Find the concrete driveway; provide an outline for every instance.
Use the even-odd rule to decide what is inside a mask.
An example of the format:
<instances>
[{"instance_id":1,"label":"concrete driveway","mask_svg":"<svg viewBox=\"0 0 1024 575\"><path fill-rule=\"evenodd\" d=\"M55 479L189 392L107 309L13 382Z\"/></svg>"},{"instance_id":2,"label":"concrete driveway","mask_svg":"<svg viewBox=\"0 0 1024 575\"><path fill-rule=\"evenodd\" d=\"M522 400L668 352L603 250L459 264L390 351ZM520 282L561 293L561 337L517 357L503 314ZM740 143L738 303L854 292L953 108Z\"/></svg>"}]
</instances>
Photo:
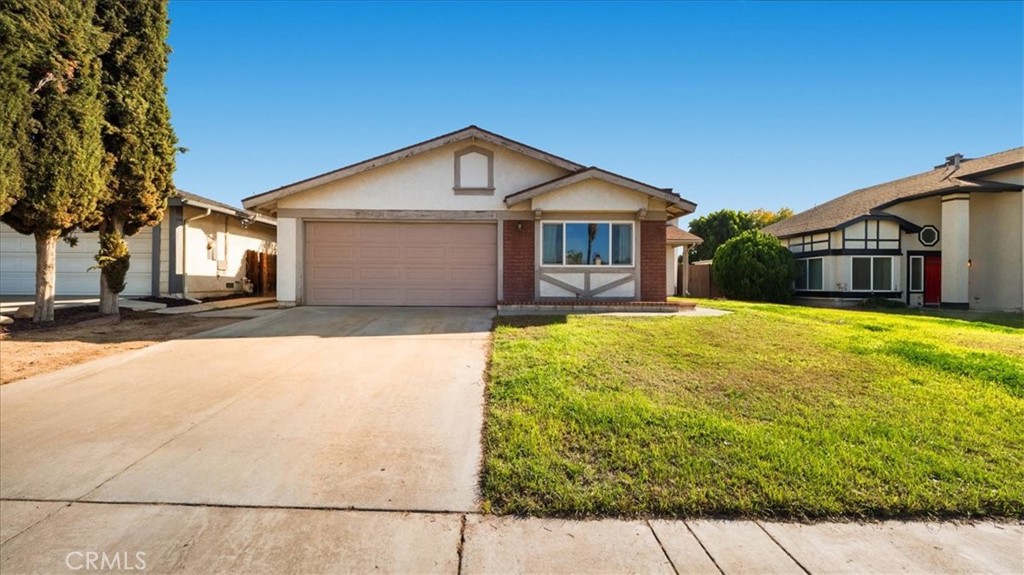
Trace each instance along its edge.
<instances>
[{"instance_id":1,"label":"concrete driveway","mask_svg":"<svg viewBox=\"0 0 1024 575\"><path fill-rule=\"evenodd\" d=\"M59 514L91 524L117 509L84 505L85 501L136 505L175 504L260 508L385 510L421 512L463 512L476 510L483 400L483 377L493 309L296 308L203 334L3 386L0 393L0 499L4 499L3 540L10 539L40 519L74 502ZM399 522L402 529L417 531L418 520ZM133 513L144 516L156 512L139 506ZM11 547L5 545L5 564Z\"/></svg>"}]
</instances>

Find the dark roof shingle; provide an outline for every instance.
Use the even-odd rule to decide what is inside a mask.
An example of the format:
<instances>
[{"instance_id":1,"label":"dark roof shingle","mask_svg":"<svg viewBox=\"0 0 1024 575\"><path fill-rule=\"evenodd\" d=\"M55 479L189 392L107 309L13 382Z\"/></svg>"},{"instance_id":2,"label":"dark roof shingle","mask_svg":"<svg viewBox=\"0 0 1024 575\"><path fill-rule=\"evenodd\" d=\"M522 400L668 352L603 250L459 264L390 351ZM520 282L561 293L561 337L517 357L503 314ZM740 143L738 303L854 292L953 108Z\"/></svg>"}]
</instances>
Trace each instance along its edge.
<instances>
[{"instance_id":1,"label":"dark roof shingle","mask_svg":"<svg viewBox=\"0 0 1024 575\"><path fill-rule=\"evenodd\" d=\"M954 171L946 165L939 166L927 172L853 191L766 227L764 231L779 237L787 237L799 234L833 229L859 217L869 215L873 211L903 200L944 191L992 190L994 186L983 181L983 175L994 170L1007 169L1024 162L1024 146L979 158L962 160L959 169ZM999 185L1010 190L1013 185ZM970 178L977 173L978 179Z\"/></svg>"}]
</instances>

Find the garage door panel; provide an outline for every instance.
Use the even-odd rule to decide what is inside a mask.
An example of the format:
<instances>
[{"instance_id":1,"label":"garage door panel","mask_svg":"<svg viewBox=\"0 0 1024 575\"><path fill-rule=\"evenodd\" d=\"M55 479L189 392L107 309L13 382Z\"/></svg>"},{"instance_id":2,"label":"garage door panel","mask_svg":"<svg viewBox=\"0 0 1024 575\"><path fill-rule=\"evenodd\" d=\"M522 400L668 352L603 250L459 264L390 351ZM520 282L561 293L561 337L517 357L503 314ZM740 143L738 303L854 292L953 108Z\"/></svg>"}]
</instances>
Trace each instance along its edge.
<instances>
[{"instance_id":1,"label":"garage door panel","mask_svg":"<svg viewBox=\"0 0 1024 575\"><path fill-rule=\"evenodd\" d=\"M356 267L350 267L317 265L313 271L313 275L323 282L331 282L344 281L358 279Z\"/></svg>"},{"instance_id":2,"label":"garage door panel","mask_svg":"<svg viewBox=\"0 0 1024 575\"><path fill-rule=\"evenodd\" d=\"M358 276L361 281L374 282L382 280L395 281L401 281L402 271L395 267L362 267L358 269Z\"/></svg>"},{"instance_id":3,"label":"garage door panel","mask_svg":"<svg viewBox=\"0 0 1024 575\"><path fill-rule=\"evenodd\" d=\"M428 289L413 289L411 288L406 290L404 305L422 306L425 305L447 305L446 294L445 290L440 288Z\"/></svg>"},{"instance_id":4,"label":"garage door panel","mask_svg":"<svg viewBox=\"0 0 1024 575\"><path fill-rule=\"evenodd\" d=\"M375 225L359 224L347 224L350 225L355 226L353 237L349 241L367 244L369 243L396 244L401 237L401 229L395 225L383 223Z\"/></svg>"},{"instance_id":5,"label":"garage door panel","mask_svg":"<svg viewBox=\"0 0 1024 575\"><path fill-rule=\"evenodd\" d=\"M428 262L438 262L443 260L446 256L447 250L442 246L406 246L403 252L403 257L408 261L422 260Z\"/></svg>"},{"instance_id":6,"label":"garage door panel","mask_svg":"<svg viewBox=\"0 0 1024 575\"><path fill-rule=\"evenodd\" d=\"M487 269L475 268L452 268L449 275L452 281L463 283L471 283L474 285L490 285L491 275Z\"/></svg>"},{"instance_id":7,"label":"garage door panel","mask_svg":"<svg viewBox=\"0 0 1024 575\"><path fill-rule=\"evenodd\" d=\"M355 297L356 290L343 288L332 288L326 289L316 288L312 288L310 294L311 298L320 299L334 297L340 297L348 299Z\"/></svg>"},{"instance_id":8,"label":"garage door panel","mask_svg":"<svg viewBox=\"0 0 1024 575\"><path fill-rule=\"evenodd\" d=\"M316 305L495 305L497 290L497 230L495 224L440 224L309 222L306 226L306 303Z\"/></svg>"},{"instance_id":9,"label":"garage door panel","mask_svg":"<svg viewBox=\"0 0 1024 575\"><path fill-rule=\"evenodd\" d=\"M359 245L356 249L356 255L354 259L361 262L371 261L392 262L397 262L400 260L402 253L401 247L397 245L380 245L373 244L369 245Z\"/></svg>"},{"instance_id":10,"label":"garage door panel","mask_svg":"<svg viewBox=\"0 0 1024 575\"><path fill-rule=\"evenodd\" d=\"M359 305L402 305L402 292L398 289L375 289L361 289L356 291L357 296L354 300L365 302Z\"/></svg>"},{"instance_id":11,"label":"garage door panel","mask_svg":"<svg viewBox=\"0 0 1024 575\"><path fill-rule=\"evenodd\" d=\"M314 261L323 262L339 262L353 261L357 259L357 255L355 246L349 245L338 244L336 245L317 245L312 248L311 254Z\"/></svg>"},{"instance_id":12,"label":"garage door panel","mask_svg":"<svg viewBox=\"0 0 1024 575\"><path fill-rule=\"evenodd\" d=\"M405 280L408 282L419 282L426 281L445 282L448 278L445 268L431 267L410 267L405 270Z\"/></svg>"},{"instance_id":13,"label":"garage door panel","mask_svg":"<svg viewBox=\"0 0 1024 575\"><path fill-rule=\"evenodd\" d=\"M402 241L406 243L435 244L442 244L450 241L449 237L452 231L448 225L419 225L417 226L408 226L404 227L401 235Z\"/></svg>"},{"instance_id":14,"label":"garage door panel","mask_svg":"<svg viewBox=\"0 0 1024 575\"><path fill-rule=\"evenodd\" d=\"M98 250L98 235L94 233L80 233L75 247L63 241L57 241L55 289L58 296L80 295L90 296L99 294L99 271L91 268L96 267L95 255ZM0 295L27 295L35 293L35 243L33 237L20 234L4 224L0 225ZM152 287L151 279L152 269L152 228L144 228L135 235L127 239L130 256L130 267L126 277L124 296L150 295Z\"/></svg>"},{"instance_id":15,"label":"garage door panel","mask_svg":"<svg viewBox=\"0 0 1024 575\"><path fill-rule=\"evenodd\" d=\"M474 264L487 262L491 259L492 255L489 249L477 246L455 246L450 249L450 257L455 261L470 263Z\"/></svg>"},{"instance_id":16,"label":"garage door panel","mask_svg":"<svg viewBox=\"0 0 1024 575\"><path fill-rule=\"evenodd\" d=\"M461 301L470 302L469 305L494 305L490 302L494 299L489 290L459 289L455 289L450 292L450 297L456 301Z\"/></svg>"}]
</instances>

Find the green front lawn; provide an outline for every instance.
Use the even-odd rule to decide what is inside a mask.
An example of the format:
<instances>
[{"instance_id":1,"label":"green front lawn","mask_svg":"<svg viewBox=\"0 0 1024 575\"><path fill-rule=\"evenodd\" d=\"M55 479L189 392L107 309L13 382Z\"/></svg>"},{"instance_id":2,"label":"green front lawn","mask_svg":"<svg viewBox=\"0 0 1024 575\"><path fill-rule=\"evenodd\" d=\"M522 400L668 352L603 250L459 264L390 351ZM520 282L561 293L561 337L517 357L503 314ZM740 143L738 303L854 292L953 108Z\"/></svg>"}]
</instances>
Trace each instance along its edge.
<instances>
[{"instance_id":1,"label":"green front lawn","mask_svg":"<svg viewBox=\"0 0 1024 575\"><path fill-rule=\"evenodd\" d=\"M486 508L494 512L548 515L835 517L1024 515L1024 330L981 323L873 312L829 310L788 306L708 302L735 313L723 317L657 318L573 316L566 318L503 318L496 327L489 386L482 487Z\"/></svg>"}]
</instances>

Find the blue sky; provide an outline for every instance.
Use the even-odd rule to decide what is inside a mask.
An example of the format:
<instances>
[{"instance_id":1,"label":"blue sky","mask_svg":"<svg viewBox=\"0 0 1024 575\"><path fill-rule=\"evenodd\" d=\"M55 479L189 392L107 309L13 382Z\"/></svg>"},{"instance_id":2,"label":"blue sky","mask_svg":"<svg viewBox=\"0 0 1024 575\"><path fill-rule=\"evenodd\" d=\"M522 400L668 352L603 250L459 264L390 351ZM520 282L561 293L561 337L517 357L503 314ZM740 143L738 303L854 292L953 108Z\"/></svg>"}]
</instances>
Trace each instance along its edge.
<instances>
[{"instance_id":1,"label":"blue sky","mask_svg":"<svg viewBox=\"0 0 1024 575\"><path fill-rule=\"evenodd\" d=\"M725 207L739 209L793 207L799 211L850 190L927 170L955 151L972 157L1024 145L1024 2L797 3L466 3L196 2L172 1L168 98L177 135L190 152L178 158L178 187L237 205L241 198L473 124L584 164L595 165L659 186L670 187L698 204L697 216Z\"/></svg>"}]
</instances>

